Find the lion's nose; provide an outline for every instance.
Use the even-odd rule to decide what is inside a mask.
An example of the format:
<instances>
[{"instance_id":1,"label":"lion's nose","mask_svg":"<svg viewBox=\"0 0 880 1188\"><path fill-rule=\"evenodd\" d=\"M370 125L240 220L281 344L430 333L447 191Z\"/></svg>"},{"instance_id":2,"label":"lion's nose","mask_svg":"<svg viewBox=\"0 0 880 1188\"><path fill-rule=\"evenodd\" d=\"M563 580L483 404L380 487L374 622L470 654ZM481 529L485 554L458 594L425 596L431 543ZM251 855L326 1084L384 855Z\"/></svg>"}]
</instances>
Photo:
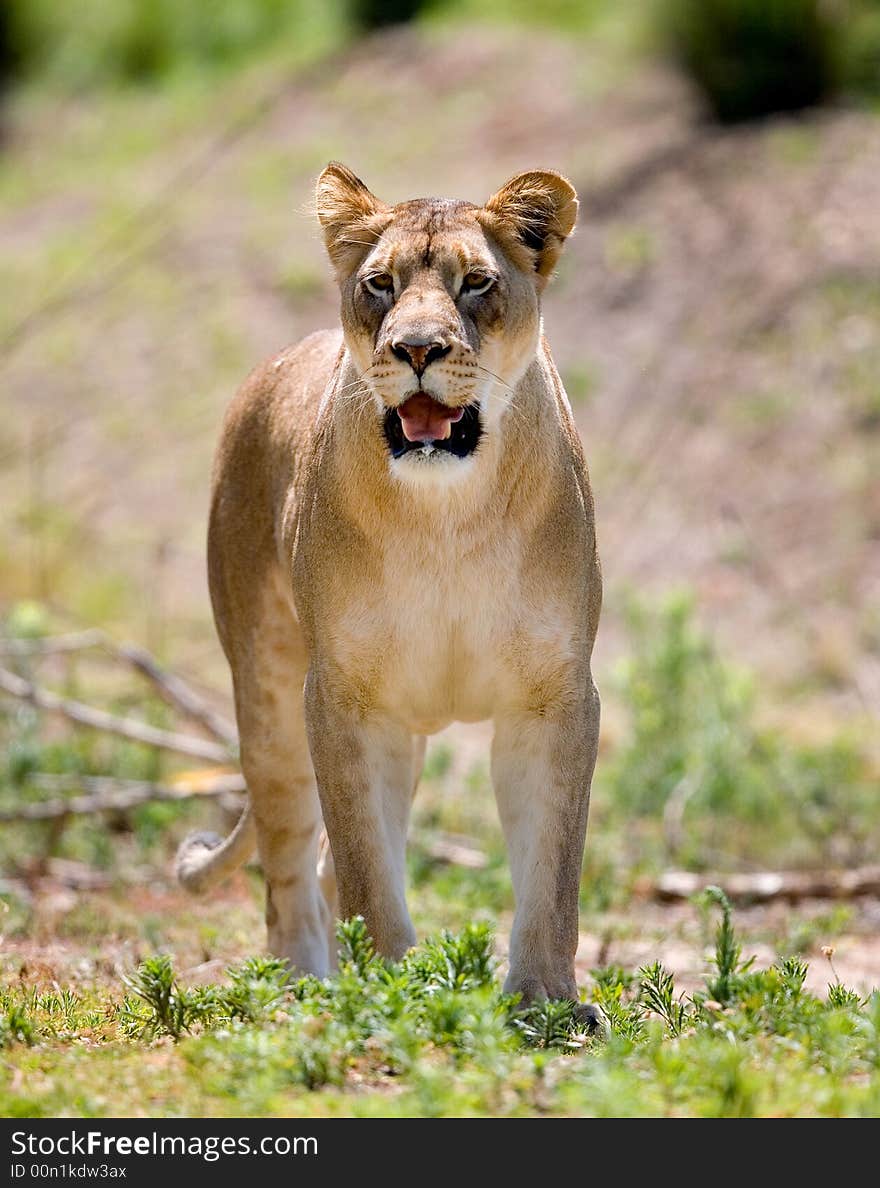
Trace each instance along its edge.
<instances>
[{"instance_id":1,"label":"lion's nose","mask_svg":"<svg viewBox=\"0 0 880 1188\"><path fill-rule=\"evenodd\" d=\"M391 343L391 351L399 359L409 364L420 378L430 364L448 354L452 347L438 340L412 340L396 340Z\"/></svg>"}]
</instances>

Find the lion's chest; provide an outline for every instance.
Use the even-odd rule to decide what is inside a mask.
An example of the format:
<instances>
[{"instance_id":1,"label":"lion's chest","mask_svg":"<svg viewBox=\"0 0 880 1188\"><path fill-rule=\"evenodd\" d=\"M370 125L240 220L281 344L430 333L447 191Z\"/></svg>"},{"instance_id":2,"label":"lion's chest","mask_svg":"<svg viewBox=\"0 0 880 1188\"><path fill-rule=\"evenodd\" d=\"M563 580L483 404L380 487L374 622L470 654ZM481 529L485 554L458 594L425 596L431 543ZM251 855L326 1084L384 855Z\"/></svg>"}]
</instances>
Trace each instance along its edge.
<instances>
[{"instance_id":1,"label":"lion's chest","mask_svg":"<svg viewBox=\"0 0 880 1188\"><path fill-rule=\"evenodd\" d=\"M500 546L457 557L455 548L433 555L406 556L390 550L383 560L383 580L379 588L366 586L349 603L338 624L334 649L342 671L350 673L372 705L417 733L433 733L453 721L475 721L492 717L499 697L510 684L509 643L517 630L521 600L516 578L517 562Z\"/></svg>"}]
</instances>

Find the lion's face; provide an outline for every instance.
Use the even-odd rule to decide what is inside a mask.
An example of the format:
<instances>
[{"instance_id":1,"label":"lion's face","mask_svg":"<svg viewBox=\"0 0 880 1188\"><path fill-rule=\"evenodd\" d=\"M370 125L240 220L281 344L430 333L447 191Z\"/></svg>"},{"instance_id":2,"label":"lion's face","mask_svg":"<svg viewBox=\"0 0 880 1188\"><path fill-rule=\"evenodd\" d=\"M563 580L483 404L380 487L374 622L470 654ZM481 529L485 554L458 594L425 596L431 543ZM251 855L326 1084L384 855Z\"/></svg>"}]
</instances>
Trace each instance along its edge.
<instances>
[{"instance_id":1,"label":"lion's face","mask_svg":"<svg viewBox=\"0 0 880 1188\"><path fill-rule=\"evenodd\" d=\"M482 208L469 203L433 199L415 200L390 208L381 203L343 166L330 165L318 182L318 211L341 286L343 335L361 379L342 398L372 401L380 420L392 469L401 478L454 480L468 471L485 434L498 431L516 385L534 357L540 333L540 291L576 218L577 201L572 187L557 174L519 174Z\"/></svg>"},{"instance_id":2,"label":"lion's face","mask_svg":"<svg viewBox=\"0 0 880 1188\"><path fill-rule=\"evenodd\" d=\"M497 242L493 243L477 220L475 210L463 204L422 201L401 207L377 244L343 285L343 324L350 351L380 414L393 468L400 476L457 478L464 472L461 463L478 449L483 433L497 425L506 409L510 393L536 351L540 320L537 293L532 278L516 269Z\"/></svg>"}]
</instances>

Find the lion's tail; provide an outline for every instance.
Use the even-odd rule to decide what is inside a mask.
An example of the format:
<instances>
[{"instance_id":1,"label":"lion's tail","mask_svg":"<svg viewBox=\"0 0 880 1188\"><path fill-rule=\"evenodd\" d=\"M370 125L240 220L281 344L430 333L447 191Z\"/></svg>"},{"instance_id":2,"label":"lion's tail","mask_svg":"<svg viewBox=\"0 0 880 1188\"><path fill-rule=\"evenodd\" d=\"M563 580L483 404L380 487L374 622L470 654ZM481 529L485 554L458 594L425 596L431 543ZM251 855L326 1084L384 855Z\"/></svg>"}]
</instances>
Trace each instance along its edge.
<instances>
[{"instance_id":1,"label":"lion's tail","mask_svg":"<svg viewBox=\"0 0 880 1188\"><path fill-rule=\"evenodd\" d=\"M178 880L185 889L199 895L215 886L246 862L254 853L256 846L256 833L251 807L247 805L230 835L224 839L212 832L195 832L186 837L178 850L175 863L175 872Z\"/></svg>"}]
</instances>

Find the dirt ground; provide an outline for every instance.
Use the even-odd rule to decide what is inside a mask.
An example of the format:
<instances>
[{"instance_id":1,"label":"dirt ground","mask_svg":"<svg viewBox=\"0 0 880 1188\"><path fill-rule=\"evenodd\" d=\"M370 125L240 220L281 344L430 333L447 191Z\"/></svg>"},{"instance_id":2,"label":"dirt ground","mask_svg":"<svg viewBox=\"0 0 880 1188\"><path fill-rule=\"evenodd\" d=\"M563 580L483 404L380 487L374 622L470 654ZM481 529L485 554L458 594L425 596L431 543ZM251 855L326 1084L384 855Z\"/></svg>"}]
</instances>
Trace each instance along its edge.
<instances>
[{"instance_id":1,"label":"dirt ground","mask_svg":"<svg viewBox=\"0 0 880 1188\"><path fill-rule=\"evenodd\" d=\"M262 913L254 884L242 874L200 904L161 880L151 885L133 885L124 892L109 890L76 891L58 879L45 878L31 885L34 925L27 939L0 935L0 977L8 984L20 979L40 989L98 987L122 997L121 978L156 947L173 952L181 979L191 984L221 980L226 966L253 954L263 939ZM735 907L734 921L745 959L753 955L759 968L796 951L809 962L808 987L820 995L836 979L866 995L880 986L880 899L866 898L852 901L807 900L794 906L782 903ZM701 985L708 969L714 920L707 923L692 904L660 904L636 898L627 910L583 919L577 962L579 985L589 986L591 969L616 964L633 973L640 965L659 960L674 974L678 991L689 992ZM496 948L503 975L510 918L500 920ZM832 948L831 961L822 948ZM417 894L411 899L418 914Z\"/></svg>"}]
</instances>

